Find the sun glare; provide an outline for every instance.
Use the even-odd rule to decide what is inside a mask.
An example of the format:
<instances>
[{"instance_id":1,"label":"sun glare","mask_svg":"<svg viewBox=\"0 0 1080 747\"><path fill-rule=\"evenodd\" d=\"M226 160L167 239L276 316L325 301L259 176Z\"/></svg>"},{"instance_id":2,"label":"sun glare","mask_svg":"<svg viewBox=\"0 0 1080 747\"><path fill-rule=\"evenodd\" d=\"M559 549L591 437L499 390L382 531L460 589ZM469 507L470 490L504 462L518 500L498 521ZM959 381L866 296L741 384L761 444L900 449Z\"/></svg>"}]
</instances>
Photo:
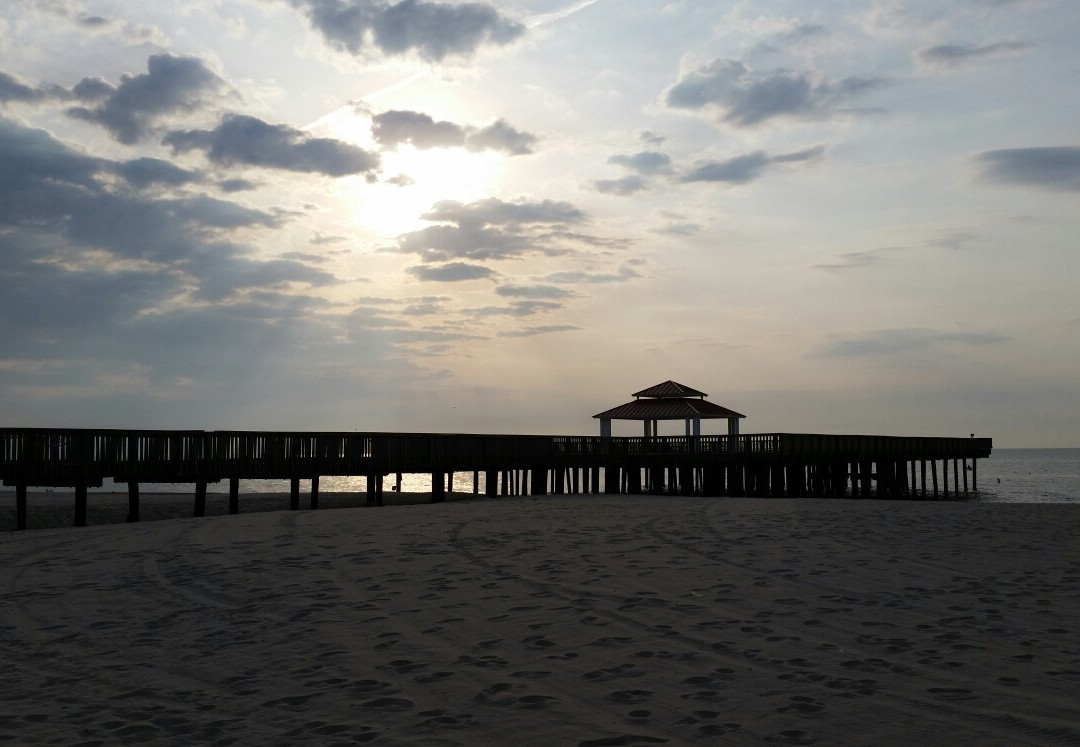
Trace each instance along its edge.
<instances>
[{"instance_id":1,"label":"sun glare","mask_svg":"<svg viewBox=\"0 0 1080 747\"><path fill-rule=\"evenodd\" d=\"M503 157L493 153L477 153L458 148L418 150L404 145L398 151L383 153L383 182L368 189L356 209L356 220L382 237L389 237L420 228L425 224L420 216L429 211L434 203L444 200L467 202L490 195L496 190Z\"/></svg>"},{"instance_id":2,"label":"sun glare","mask_svg":"<svg viewBox=\"0 0 1080 747\"><path fill-rule=\"evenodd\" d=\"M506 156L492 152L475 152L462 148L417 149L410 145L400 145L395 150L381 150L381 167L378 182L371 184L356 179L344 180L336 196L349 204L354 221L383 240L420 228L426 223L419 217L429 211L432 205L443 200L472 201L497 193ZM379 150L371 138L370 123L367 118L343 109L320 120L318 129L329 135L371 150Z\"/></svg>"}]
</instances>

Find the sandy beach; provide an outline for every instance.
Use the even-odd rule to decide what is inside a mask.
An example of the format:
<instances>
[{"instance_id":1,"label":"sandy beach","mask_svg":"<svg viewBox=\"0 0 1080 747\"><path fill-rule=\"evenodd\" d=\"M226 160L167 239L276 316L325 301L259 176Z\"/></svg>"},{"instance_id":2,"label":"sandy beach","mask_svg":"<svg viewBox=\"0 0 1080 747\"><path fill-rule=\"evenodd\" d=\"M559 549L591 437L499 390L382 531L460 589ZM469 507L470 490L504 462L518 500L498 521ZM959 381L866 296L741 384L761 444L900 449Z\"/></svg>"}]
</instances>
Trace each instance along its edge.
<instances>
[{"instance_id":1,"label":"sandy beach","mask_svg":"<svg viewBox=\"0 0 1080 747\"><path fill-rule=\"evenodd\" d=\"M773 744L1075 744L1080 742L1080 507L1070 505L586 496L457 501L447 504L247 514L2 534L0 740L16 744L258 744L516 745Z\"/></svg>"}]
</instances>

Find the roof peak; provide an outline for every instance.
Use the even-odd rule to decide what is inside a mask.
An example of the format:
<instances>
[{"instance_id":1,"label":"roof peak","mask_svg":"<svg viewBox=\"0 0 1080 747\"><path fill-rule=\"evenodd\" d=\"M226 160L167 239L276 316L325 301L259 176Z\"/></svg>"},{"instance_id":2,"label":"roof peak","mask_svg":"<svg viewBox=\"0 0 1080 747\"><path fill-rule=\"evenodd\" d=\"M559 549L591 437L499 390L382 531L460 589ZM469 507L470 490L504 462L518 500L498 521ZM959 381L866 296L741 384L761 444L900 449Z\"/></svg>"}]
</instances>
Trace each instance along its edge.
<instances>
[{"instance_id":1,"label":"roof peak","mask_svg":"<svg viewBox=\"0 0 1080 747\"><path fill-rule=\"evenodd\" d=\"M709 395L705 393L672 380L668 380L661 383L636 392L632 396L638 398L642 397L653 398L675 398L698 397L704 398Z\"/></svg>"}]
</instances>

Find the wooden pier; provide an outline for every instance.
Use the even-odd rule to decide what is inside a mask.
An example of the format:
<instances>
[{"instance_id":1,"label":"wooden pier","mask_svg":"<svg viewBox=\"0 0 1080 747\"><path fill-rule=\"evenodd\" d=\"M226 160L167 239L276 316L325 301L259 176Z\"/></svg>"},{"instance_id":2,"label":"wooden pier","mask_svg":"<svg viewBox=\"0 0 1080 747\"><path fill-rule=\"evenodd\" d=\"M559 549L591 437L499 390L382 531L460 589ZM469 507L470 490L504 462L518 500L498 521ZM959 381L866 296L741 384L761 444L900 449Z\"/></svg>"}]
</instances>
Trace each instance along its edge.
<instances>
[{"instance_id":1,"label":"wooden pier","mask_svg":"<svg viewBox=\"0 0 1080 747\"><path fill-rule=\"evenodd\" d=\"M432 502L445 500L447 474L473 472L473 492L479 492L483 473L486 496L597 493L670 493L711 496L957 498L977 490L977 459L991 456L992 439L870 436L778 433L716 436L642 437L367 433L112 430L0 428L0 480L16 489L17 528L26 528L27 487L69 487L75 490L75 525L86 525L87 488L100 487L107 478L128 486L130 521L139 521L140 483L191 483L194 488L194 516L204 515L207 484L229 480L230 513L238 513L240 479L289 479L292 509L300 509L300 480L311 480L310 508L317 508L320 476L364 476L368 505L383 505L384 478L406 472L432 475Z\"/></svg>"}]
</instances>

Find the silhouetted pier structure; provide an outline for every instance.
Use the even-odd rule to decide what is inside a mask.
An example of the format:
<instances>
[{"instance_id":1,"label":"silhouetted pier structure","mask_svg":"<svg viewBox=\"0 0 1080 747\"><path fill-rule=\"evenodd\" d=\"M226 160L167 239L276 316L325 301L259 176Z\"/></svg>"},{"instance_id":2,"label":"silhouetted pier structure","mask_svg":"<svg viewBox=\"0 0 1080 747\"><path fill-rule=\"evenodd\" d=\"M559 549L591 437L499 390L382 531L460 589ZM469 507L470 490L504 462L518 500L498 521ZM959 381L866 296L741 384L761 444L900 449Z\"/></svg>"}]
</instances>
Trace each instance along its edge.
<instances>
[{"instance_id":1,"label":"silhouetted pier structure","mask_svg":"<svg viewBox=\"0 0 1080 747\"><path fill-rule=\"evenodd\" d=\"M289 479L291 509L300 509L300 480L311 480L310 506L317 509L320 476L364 476L368 505L382 505L384 478L394 474L421 473L432 475L431 501L445 500L447 476L457 472L473 472L473 492L478 494L483 473L486 496L597 493L669 493L712 496L955 498L976 490L977 459L989 457L993 441L988 438L937 438L773 433L763 434L618 437L388 433L176 431L0 428L0 476L4 485L16 487L17 527L26 528L27 487L69 487L75 490L75 525L86 524L87 490L109 479L128 486L130 521L138 521L141 483L191 483L194 487L194 516L205 515L207 484L229 480L230 513L238 513L240 479Z\"/></svg>"}]
</instances>

